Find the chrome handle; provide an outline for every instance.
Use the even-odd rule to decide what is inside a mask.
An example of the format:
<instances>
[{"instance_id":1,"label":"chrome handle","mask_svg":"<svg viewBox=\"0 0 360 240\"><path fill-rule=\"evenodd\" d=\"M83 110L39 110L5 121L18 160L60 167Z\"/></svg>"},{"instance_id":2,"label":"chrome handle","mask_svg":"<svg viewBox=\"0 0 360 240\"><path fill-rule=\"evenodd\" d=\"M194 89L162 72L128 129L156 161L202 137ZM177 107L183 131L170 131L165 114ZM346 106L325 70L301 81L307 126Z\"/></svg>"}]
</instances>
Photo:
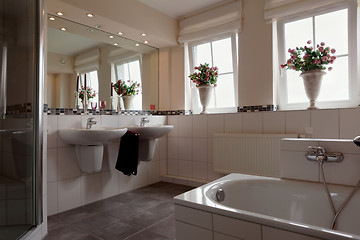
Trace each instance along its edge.
<instances>
[{"instance_id":1,"label":"chrome handle","mask_svg":"<svg viewBox=\"0 0 360 240\"><path fill-rule=\"evenodd\" d=\"M6 98L7 88L7 47L4 43L2 51L2 57L1 76L1 84L0 89L1 87L1 100L0 102L1 112L3 119L4 119L6 115L7 97Z\"/></svg>"}]
</instances>

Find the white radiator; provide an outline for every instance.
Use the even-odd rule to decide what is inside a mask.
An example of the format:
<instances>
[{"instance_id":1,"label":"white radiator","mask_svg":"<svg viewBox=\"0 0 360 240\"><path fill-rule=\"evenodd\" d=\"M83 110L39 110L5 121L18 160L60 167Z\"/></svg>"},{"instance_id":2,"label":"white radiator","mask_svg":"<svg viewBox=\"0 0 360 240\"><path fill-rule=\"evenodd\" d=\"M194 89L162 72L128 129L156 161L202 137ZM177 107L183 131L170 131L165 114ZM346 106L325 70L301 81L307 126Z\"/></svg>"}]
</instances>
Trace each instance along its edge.
<instances>
[{"instance_id":1,"label":"white radiator","mask_svg":"<svg viewBox=\"0 0 360 240\"><path fill-rule=\"evenodd\" d=\"M234 173L232 172L258 175L279 177L280 144L280 140L284 138L296 138L297 134L230 134L216 133L214 136L214 170L218 172L227 173Z\"/></svg>"}]
</instances>

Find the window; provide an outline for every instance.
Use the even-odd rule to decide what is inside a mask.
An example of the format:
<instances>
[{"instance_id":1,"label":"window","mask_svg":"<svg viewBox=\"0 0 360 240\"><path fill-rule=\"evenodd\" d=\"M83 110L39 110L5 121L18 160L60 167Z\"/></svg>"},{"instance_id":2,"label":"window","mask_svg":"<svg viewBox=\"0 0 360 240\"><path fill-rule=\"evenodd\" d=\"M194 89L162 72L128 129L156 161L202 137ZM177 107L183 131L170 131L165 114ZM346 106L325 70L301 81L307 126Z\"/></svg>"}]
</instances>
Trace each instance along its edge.
<instances>
[{"instance_id":1,"label":"window","mask_svg":"<svg viewBox=\"0 0 360 240\"><path fill-rule=\"evenodd\" d=\"M339 107L352 107L357 105L357 90L356 71L357 67L356 58L356 18L355 9L348 7L341 9L334 9L331 11L315 13L302 18L292 19L285 21L279 21L277 26L278 34L279 63L285 63L289 56L287 49L306 45L307 40L311 40L314 48L321 42L325 42L326 46L337 49L335 55L337 58L332 66L333 70L325 75L323 79L320 94L317 100L317 106L322 108ZM288 70L281 70L279 76L279 103L280 109L295 109L306 108L309 101L306 96L302 80L299 76L300 72ZM279 69L279 66L274 67Z\"/></svg>"},{"instance_id":2,"label":"window","mask_svg":"<svg viewBox=\"0 0 360 240\"><path fill-rule=\"evenodd\" d=\"M121 80L126 81L131 80L129 81L140 83L140 86L142 86L141 73L141 62L139 58L138 59L119 62L115 63L114 65L115 71L116 81ZM142 92L140 88L139 94L135 97L133 105L134 109L139 110L143 109L142 108Z\"/></svg>"},{"instance_id":3,"label":"window","mask_svg":"<svg viewBox=\"0 0 360 240\"><path fill-rule=\"evenodd\" d=\"M99 89L98 74L97 70L90 70L88 71L80 72L80 85L83 86L84 86L84 76L86 73L86 82L87 86L91 88L96 92L96 96L88 101L90 102L94 102L98 103L99 97ZM81 101L79 97L79 102ZM89 106L90 108L90 103ZM98 106L97 107L98 109Z\"/></svg>"},{"instance_id":4,"label":"window","mask_svg":"<svg viewBox=\"0 0 360 240\"><path fill-rule=\"evenodd\" d=\"M191 74L194 70L194 67L204 63L209 63L210 66L218 66L218 77L217 86L214 90L213 96L209 105L209 111L217 112L219 109L223 109L219 111L232 111L236 110L237 104L237 95L238 89L237 78L238 80L237 73L238 68L237 61L237 34L231 34L233 35L223 38L199 43L188 45L189 55L189 63ZM200 110L200 102L199 97L192 97L192 109L195 114ZM192 96L196 96L198 94L195 86L191 82ZM187 77L185 81L190 81Z\"/></svg>"}]
</instances>

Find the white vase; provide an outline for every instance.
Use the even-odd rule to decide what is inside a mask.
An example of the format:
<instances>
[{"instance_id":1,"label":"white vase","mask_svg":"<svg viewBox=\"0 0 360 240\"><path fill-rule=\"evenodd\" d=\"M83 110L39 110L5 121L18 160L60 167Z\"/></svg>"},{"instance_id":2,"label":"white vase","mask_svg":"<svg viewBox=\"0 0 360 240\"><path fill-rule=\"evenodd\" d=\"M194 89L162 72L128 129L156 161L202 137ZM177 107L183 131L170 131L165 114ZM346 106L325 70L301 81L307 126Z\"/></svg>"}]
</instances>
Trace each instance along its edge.
<instances>
[{"instance_id":1,"label":"white vase","mask_svg":"<svg viewBox=\"0 0 360 240\"><path fill-rule=\"evenodd\" d=\"M133 101L135 97L136 96L130 95L126 95L122 96L123 101L125 110L131 110L133 107Z\"/></svg>"},{"instance_id":2,"label":"white vase","mask_svg":"<svg viewBox=\"0 0 360 240\"><path fill-rule=\"evenodd\" d=\"M319 69L315 69L315 70L306 71L300 74L300 75L303 79L305 91L310 103L310 105L307 109L311 110L312 109L318 109L315 105L316 99L318 98L321 86L323 76L327 73L323 70Z\"/></svg>"},{"instance_id":3,"label":"white vase","mask_svg":"<svg viewBox=\"0 0 360 240\"><path fill-rule=\"evenodd\" d=\"M214 87L210 85L201 85L197 87L199 92L200 100L201 103L203 107L203 111L199 113L201 114L205 114L208 113L207 110L207 108L210 102L212 95L213 89Z\"/></svg>"},{"instance_id":4,"label":"white vase","mask_svg":"<svg viewBox=\"0 0 360 240\"><path fill-rule=\"evenodd\" d=\"M84 100L82 100L82 104L84 113L87 113L88 107L88 101Z\"/></svg>"},{"instance_id":5,"label":"white vase","mask_svg":"<svg viewBox=\"0 0 360 240\"><path fill-rule=\"evenodd\" d=\"M120 114L122 109L121 106L121 99L122 99L119 95L118 97L117 106L117 110L118 114Z\"/></svg>"}]
</instances>

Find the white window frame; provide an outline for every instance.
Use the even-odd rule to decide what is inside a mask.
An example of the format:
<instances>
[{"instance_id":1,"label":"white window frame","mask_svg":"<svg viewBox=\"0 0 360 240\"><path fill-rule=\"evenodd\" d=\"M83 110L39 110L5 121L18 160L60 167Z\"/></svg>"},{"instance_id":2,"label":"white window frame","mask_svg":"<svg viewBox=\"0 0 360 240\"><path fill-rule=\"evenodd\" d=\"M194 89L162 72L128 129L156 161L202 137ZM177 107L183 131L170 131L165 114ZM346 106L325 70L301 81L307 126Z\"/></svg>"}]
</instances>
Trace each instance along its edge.
<instances>
[{"instance_id":1,"label":"white window frame","mask_svg":"<svg viewBox=\"0 0 360 240\"><path fill-rule=\"evenodd\" d=\"M100 86L99 77L98 66L94 67L83 69L77 71L77 75L89 74L91 72L96 71L98 84L98 89L95 89L89 84L87 84L89 87L96 91L97 105L97 109L99 109L99 96ZM80 78L80 86L78 87L84 86L84 83L82 78ZM81 102L81 100L82 99L78 98L78 102ZM88 107L91 108L90 104L89 103ZM91 103L94 100L90 100ZM86 82L88 83L88 81Z\"/></svg>"},{"instance_id":2,"label":"white window frame","mask_svg":"<svg viewBox=\"0 0 360 240\"><path fill-rule=\"evenodd\" d=\"M188 55L187 59L189 68L184 81L188 81L185 85L187 89L186 90L186 98L189 99L191 98L190 102L191 104L191 109L194 114L200 113L203 107L199 104L199 100L198 92L196 88L194 83L192 83L188 77L190 74L194 73L194 62L193 47L206 43L212 42L223 39L228 38L232 39L231 40L233 72L234 90L233 88L235 99L235 107L221 108L216 107L214 108L207 108L208 113L228 113L237 112L238 102L238 44L238 40L237 33L233 33L229 34L225 34L214 37L209 38L199 41L195 41L187 44L185 50L185 58L187 54ZM213 55L211 52L211 56L212 62L208 64L213 67ZM215 95L213 93L213 98Z\"/></svg>"},{"instance_id":3,"label":"white window frame","mask_svg":"<svg viewBox=\"0 0 360 240\"><path fill-rule=\"evenodd\" d=\"M359 103L359 86L358 73L359 69L358 52L359 47L357 43L358 36L357 11L358 11L356 2L345 5L311 11L299 16L283 19L273 23L273 49L274 59L273 63L274 77L274 96L278 97L274 101L279 107L280 110L288 110L305 109L309 106L309 102L301 103L288 103L287 94L287 84L285 70L280 68L280 63L285 63L287 58L287 51L285 48L285 40L284 25L289 22L297 21L298 20L332 12L344 9L348 9L348 44L349 78L349 100L324 101L315 103L320 108L339 108L356 107Z\"/></svg>"}]
</instances>

